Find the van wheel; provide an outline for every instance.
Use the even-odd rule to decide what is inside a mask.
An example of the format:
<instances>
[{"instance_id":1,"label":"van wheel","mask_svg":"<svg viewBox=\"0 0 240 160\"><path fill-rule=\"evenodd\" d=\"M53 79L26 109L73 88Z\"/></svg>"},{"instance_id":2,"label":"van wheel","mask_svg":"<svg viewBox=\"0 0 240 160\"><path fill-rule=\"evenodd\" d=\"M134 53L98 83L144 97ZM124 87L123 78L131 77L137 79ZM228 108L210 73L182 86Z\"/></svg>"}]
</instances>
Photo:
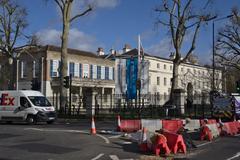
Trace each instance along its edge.
<instances>
[{"instance_id":1,"label":"van wheel","mask_svg":"<svg viewBox=\"0 0 240 160\"><path fill-rule=\"evenodd\" d=\"M52 120L48 121L47 120L47 124L53 124L55 122Z\"/></svg>"},{"instance_id":2,"label":"van wheel","mask_svg":"<svg viewBox=\"0 0 240 160\"><path fill-rule=\"evenodd\" d=\"M6 121L7 124L12 124L12 121Z\"/></svg>"},{"instance_id":3,"label":"van wheel","mask_svg":"<svg viewBox=\"0 0 240 160\"><path fill-rule=\"evenodd\" d=\"M36 118L32 115L28 115L28 116L26 120L28 124L36 124Z\"/></svg>"}]
</instances>

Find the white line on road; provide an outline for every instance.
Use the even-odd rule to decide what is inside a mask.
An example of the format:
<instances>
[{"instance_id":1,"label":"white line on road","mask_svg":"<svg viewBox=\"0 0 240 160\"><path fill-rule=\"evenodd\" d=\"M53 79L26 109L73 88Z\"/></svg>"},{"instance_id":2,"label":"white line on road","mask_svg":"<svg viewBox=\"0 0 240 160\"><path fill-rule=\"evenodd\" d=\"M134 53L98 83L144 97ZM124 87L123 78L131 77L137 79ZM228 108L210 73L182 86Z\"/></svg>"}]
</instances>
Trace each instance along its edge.
<instances>
[{"instance_id":1,"label":"white line on road","mask_svg":"<svg viewBox=\"0 0 240 160\"><path fill-rule=\"evenodd\" d=\"M102 153L100 154L94 158L90 160L96 160L100 158L105 154Z\"/></svg>"},{"instance_id":2,"label":"white line on road","mask_svg":"<svg viewBox=\"0 0 240 160\"><path fill-rule=\"evenodd\" d=\"M114 136L107 137L110 139L119 138L123 135L116 135Z\"/></svg>"},{"instance_id":3,"label":"white line on road","mask_svg":"<svg viewBox=\"0 0 240 160\"><path fill-rule=\"evenodd\" d=\"M109 157L113 160L121 160L117 157L119 156L113 155L109 155ZM124 160L135 160L133 159L121 159Z\"/></svg>"},{"instance_id":4,"label":"white line on road","mask_svg":"<svg viewBox=\"0 0 240 160\"><path fill-rule=\"evenodd\" d=\"M100 137L105 140L105 143L109 144L110 143L109 139L101 135L97 134L95 135L99 137Z\"/></svg>"},{"instance_id":5,"label":"white line on road","mask_svg":"<svg viewBox=\"0 0 240 160\"><path fill-rule=\"evenodd\" d=\"M236 136L236 137L240 136L240 134L238 134L234 136Z\"/></svg>"},{"instance_id":6,"label":"white line on road","mask_svg":"<svg viewBox=\"0 0 240 160\"><path fill-rule=\"evenodd\" d=\"M119 158L115 155L109 155L109 157L113 160L119 160Z\"/></svg>"},{"instance_id":7,"label":"white line on road","mask_svg":"<svg viewBox=\"0 0 240 160\"><path fill-rule=\"evenodd\" d=\"M208 142L201 144L197 145L197 147L200 147L211 143L213 142Z\"/></svg>"},{"instance_id":8,"label":"white line on road","mask_svg":"<svg viewBox=\"0 0 240 160\"><path fill-rule=\"evenodd\" d=\"M79 133L88 134L90 133L86 131L76 130L69 130L55 129L46 129L32 128L26 128L23 130L30 130L41 131L56 132L62 132L75 133ZM105 141L105 143L109 144L110 142L107 138L101 135L97 134L95 135L101 138Z\"/></svg>"},{"instance_id":9,"label":"white line on road","mask_svg":"<svg viewBox=\"0 0 240 160\"><path fill-rule=\"evenodd\" d=\"M240 152L237 153L233 156L227 159L227 160L231 160L236 158L240 156Z\"/></svg>"}]
</instances>

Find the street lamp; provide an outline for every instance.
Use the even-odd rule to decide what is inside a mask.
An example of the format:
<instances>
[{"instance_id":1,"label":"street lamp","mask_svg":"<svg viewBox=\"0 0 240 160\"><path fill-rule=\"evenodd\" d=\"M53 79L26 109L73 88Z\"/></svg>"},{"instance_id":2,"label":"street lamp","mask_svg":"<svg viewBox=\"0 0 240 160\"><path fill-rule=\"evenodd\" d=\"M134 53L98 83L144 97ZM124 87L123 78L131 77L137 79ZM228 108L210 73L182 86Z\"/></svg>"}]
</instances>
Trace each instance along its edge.
<instances>
[{"instance_id":1,"label":"street lamp","mask_svg":"<svg viewBox=\"0 0 240 160\"><path fill-rule=\"evenodd\" d=\"M230 15L216 19L218 17L216 16L215 15L212 25L213 33L212 37L213 35L212 39L213 41L212 44L213 42L212 55L212 60L213 58L212 63L212 68L213 72L212 81L212 90L215 91L215 22L226 19L233 17L232 13L231 15Z\"/></svg>"}]
</instances>

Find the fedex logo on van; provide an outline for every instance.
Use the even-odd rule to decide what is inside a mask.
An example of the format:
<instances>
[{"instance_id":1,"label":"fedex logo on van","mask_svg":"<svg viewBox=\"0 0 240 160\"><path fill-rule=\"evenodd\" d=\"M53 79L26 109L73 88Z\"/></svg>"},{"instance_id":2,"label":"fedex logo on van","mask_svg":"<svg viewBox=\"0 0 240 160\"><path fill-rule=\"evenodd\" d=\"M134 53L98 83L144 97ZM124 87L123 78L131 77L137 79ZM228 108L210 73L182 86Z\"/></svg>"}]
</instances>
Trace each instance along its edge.
<instances>
[{"instance_id":1,"label":"fedex logo on van","mask_svg":"<svg viewBox=\"0 0 240 160\"><path fill-rule=\"evenodd\" d=\"M9 94L7 93L3 93L0 98L0 105L4 105L2 106L7 105L5 106L9 105L7 106L13 106L14 104L14 100L15 98L13 97L9 97Z\"/></svg>"}]
</instances>

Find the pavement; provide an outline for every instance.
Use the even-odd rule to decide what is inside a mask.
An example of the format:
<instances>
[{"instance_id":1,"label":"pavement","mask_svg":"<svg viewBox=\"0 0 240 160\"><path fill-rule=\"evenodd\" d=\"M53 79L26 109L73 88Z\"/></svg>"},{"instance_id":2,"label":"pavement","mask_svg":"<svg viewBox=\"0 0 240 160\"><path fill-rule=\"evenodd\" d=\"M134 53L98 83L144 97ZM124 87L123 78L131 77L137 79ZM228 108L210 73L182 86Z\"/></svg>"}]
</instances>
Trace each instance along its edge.
<instances>
[{"instance_id":1,"label":"pavement","mask_svg":"<svg viewBox=\"0 0 240 160\"><path fill-rule=\"evenodd\" d=\"M25 123L16 123L10 124L0 123L0 160L23 160L27 159L42 160L77 160L81 159L92 160L119 160L152 159L189 159L198 160L202 159L235 160L240 159L240 136L224 137L220 137L211 142L197 140L197 133L189 133L193 138L194 143L199 147L189 150L186 155L184 154L171 155L163 158L157 157L150 153L142 153L139 151L138 144L131 141L121 133L114 131L116 127L117 122L114 120L96 121L97 135L93 135L89 134L91 122L87 119L59 119L55 124L49 125L42 123L35 125L29 125Z\"/></svg>"}]
</instances>

